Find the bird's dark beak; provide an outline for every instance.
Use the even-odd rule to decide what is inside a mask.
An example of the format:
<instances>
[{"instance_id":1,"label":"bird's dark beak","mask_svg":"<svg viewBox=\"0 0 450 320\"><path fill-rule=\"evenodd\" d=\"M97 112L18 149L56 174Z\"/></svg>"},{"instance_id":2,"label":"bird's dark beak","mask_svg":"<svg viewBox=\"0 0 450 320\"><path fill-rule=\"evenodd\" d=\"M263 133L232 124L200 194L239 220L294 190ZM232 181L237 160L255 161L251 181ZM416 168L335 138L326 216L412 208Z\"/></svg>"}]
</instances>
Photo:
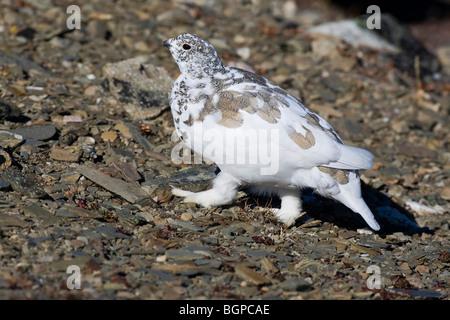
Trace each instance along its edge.
<instances>
[{"instance_id":1,"label":"bird's dark beak","mask_svg":"<svg viewBox=\"0 0 450 320\"><path fill-rule=\"evenodd\" d=\"M171 46L168 40L167 40L163 42L163 45L169 48L171 47Z\"/></svg>"}]
</instances>

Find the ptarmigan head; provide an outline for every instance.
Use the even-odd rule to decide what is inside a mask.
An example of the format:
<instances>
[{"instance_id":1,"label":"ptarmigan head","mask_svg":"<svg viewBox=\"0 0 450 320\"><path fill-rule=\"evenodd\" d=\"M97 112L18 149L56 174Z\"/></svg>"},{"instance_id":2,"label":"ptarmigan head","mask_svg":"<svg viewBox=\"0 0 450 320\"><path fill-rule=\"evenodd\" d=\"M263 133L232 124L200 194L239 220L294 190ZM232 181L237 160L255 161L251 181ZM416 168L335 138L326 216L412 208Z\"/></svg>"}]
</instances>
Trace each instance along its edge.
<instances>
[{"instance_id":1,"label":"ptarmigan head","mask_svg":"<svg viewBox=\"0 0 450 320\"><path fill-rule=\"evenodd\" d=\"M222 70L223 70L223 65L214 47L207 41L194 34L183 33L176 37L164 41L163 44L168 47L182 74L194 77L201 77L205 75L211 75Z\"/></svg>"}]
</instances>

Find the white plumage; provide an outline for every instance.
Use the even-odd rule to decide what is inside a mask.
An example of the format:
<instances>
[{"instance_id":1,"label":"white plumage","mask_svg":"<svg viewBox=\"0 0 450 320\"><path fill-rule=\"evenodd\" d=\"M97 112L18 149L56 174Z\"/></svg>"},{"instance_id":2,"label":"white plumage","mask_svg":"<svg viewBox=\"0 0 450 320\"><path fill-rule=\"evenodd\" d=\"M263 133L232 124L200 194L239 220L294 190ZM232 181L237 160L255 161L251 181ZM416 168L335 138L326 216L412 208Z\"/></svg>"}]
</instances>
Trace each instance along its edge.
<instances>
[{"instance_id":1,"label":"white plumage","mask_svg":"<svg viewBox=\"0 0 450 320\"><path fill-rule=\"evenodd\" d=\"M181 73L172 88L169 96L176 129L179 136L191 149L217 164L221 171L214 181L212 189L196 193L173 188L173 194L184 198L184 202L194 202L207 207L222 205L233 201L240 185L250 185L261 192L278 194L281 199L281 208L275 211L276 216L287 225L292 224L301 212L300 190L306 187L312 188L321 195L335 199L361 215L372 229L379 230L379 226L362 198L358 170L372 168L374 155L365 150L345 145L328 123L282 89L262 77L244 70L223 66L215 50L208 42L193 34L182 34L165 42L180 69Z\"/></svg>"}]
</instances>

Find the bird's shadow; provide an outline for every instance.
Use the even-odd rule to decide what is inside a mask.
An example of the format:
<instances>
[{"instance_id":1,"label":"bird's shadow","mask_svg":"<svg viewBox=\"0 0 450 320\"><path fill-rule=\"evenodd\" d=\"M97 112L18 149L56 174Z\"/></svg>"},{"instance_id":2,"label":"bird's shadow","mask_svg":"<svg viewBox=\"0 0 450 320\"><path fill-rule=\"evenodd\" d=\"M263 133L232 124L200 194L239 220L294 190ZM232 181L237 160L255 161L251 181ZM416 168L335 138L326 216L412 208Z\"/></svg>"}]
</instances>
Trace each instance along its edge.
<instances>
[{"instance_id":1,"label":"bird's shadow","mask_svg":"<svg viewBox=\"0 0 450 320\"><path fill-rule=\"evenodd\" d=\"M403 207L393 201L385 194L369 186L361 181L362 196L373 213L381 228L377 233L381 236L385 236L397 232L401 232L408 235L427 233L432 234L436 231L426 227L420 227L417 223L413 214ZM325 198L317 194L311 189L305 189L302 191L303 209L306 213L296 221L294 227L299 226L313 220L319 220L323 222L329 222L341 228L345 228L351 230L356 230L362 228L369 228L361 216L340 203L331 199ZM278 197L255 196L250 194L247 189L243 189L250 196L248 201L243 205L252 207L257 205L278 208L280 207L280 201Z\"/></svg>"}]
</instances>

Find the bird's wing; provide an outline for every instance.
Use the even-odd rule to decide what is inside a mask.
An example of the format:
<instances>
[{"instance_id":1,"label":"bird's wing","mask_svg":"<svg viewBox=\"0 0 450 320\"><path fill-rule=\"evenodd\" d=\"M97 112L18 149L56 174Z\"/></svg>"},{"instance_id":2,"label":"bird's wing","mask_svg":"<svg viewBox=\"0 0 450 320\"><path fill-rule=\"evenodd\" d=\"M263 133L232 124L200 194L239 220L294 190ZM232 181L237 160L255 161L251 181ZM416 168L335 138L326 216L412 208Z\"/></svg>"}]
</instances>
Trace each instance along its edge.
<instances>
[{"instance_id":1,"label":"bird's wing","mask_svg":"<svg viewBox=\"0 0 450 320\"><path fill-rule=\"evenodd\" d=\"M240 69L235 69L238 75L233 84L226 87L216 93L214 105L221 111L221 117L217 123L223 126L233 128L245 127L249 128L253 126L256 128L265 127L279 130L280 136L279 146L281 155L290 156L292 160L298 159L299 166L303 167L326 166L341 169L370 169L373 165L373 154L363 149L345 145L334 130L326 121L306 107L299 101L280 88L271 84L264 78Z\"/></svg>"}]
</instances>

